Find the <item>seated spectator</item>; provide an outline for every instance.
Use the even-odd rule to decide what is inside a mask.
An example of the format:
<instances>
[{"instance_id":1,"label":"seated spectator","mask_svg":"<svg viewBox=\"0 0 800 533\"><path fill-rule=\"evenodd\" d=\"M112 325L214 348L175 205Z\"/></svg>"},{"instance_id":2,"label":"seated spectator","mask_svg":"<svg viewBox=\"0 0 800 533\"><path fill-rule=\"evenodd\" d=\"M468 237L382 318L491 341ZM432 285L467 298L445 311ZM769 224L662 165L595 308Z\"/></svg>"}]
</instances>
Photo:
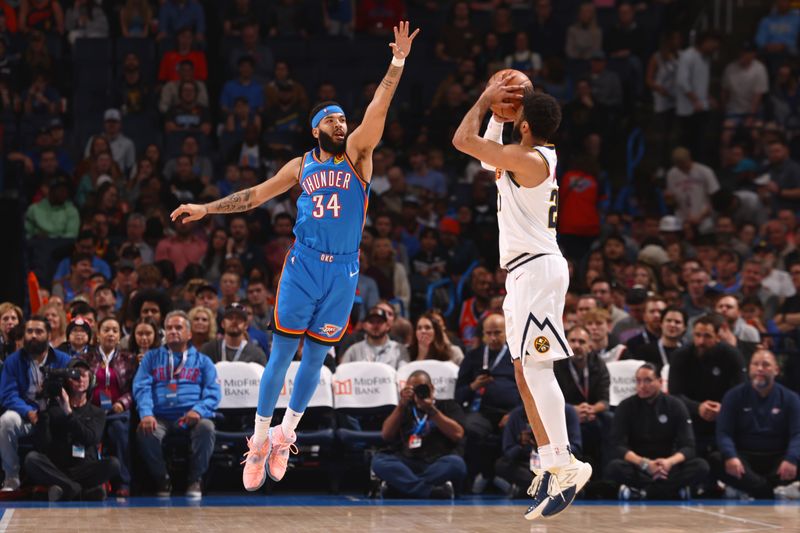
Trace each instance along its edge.
<instances>
[{"instance_id":1,"label":"seated spectator","mask_svg":"<svg viewBox=\"0 0 800 533\"><path fill-rule=\"evenodd\" d=\"M344 363L362 361L386 363L396 369L409 361L408 351L404 345L393 340L389 336L390 327L386 309L379 307L374 307L369 310L364 321L363 329L366 334L364 339L350 346L344 353L338 363Z\"/></svg>"},{"instance_id":2,"label":"seated spectator","mask_svg":"<svg viewBox=\"0 0 800 533\"><path fill-rule=\"evenodd\" d=\"M207 137L211 134L212 126L210 113L206 107L201 105L197 100L197 86L192 82L181 82L179 90L179 102L169 110L165 119L164 131L168 134L185 132L197 135L203 135Z\"/></svg>"},{"instance_id":3,"label":"seated spectator","mask_svg":"<svg viewBox=\"0 0 800 533\"><path fill-rule=\"evenodd\" d=\"M716 436L719 452L712 454L711 461L715 475L727 485L726 495L738 497L743 493L752 497L769 499L780 496L785 486L798 480L797 464L800 459L800 396L775 381L780 369L775 355L768 350L760 349L753 354L749 366L749 383L742 383L729 390L723 397L716 430Z\"/></svg>"},{"instance_id":4,"label":"seated spectator","mask_svg":"<svg viewBox=\"0 0 800 533\"><path fill-rule=\"evenodd\" d=\"M106 420L105 411L90 402L96 380L89 367L89 363L81 359L74 359L67 367L78 374L77 378L71 376L66 380L59 396L48 399L47 408L41 412L34 433L34 450L25 457L25 467L29 480L36 484L49 486L48 498L51 502L78 499L86 501L103 501L107 496L105 484L118 477L120 468L117 458L101 458L98 449L103 433Z\"/></svg>"},{"instance_id":5,"label":"seated spectator","mask_svg":"<svg viewBox=\"0 0 800 533\"><path fill-rule=\"evenodd\" d=\"M114 93L114 103L121 111L123 115L143 115L151 112L153 89L143 77L138 56L133 53L127 53L123 59L122 74Z\"/></svg>"},{"instance_id":6,"label":"seated spectator","mask_svg":"<svg viewBox=\"0 0 800 533\"><path fill-rule=\"evenodd\" d=\"M749 130L760 124L760 116L763 99L769 90L769 79L766 67L756 57L756 51L752 43L746 42L742 44L738 59L729 63L723 73L722 90L722 103L725 113L725 119L723 123L724 132L722 139L723 146L727 146L739 127Z\"/></svg>"},{"instance_id":7,"label":"seated spectator","mask_svg":"<svg viewBox=\"0 0 800 533\"><path fill-rule=\"evenodd\" d=\"M159 348L161 344L162 336L158 325L151 318L139 318L133 325L131 329L131 333L128 339L129 352L135 357L137 366L140 365L144 356L149 350Z\"/></svg>"},{"instance_id":8,"label":"seated spectator","mask_svg":"<svg viewBox=\"0 0 800 533\"><path fill-rule=\"evenodd\" d=\"M108 142L113 160L118 165L122 172L127 174L135 164L136 160L136 155L135 146L132 140L124 135L122 131L122 115L118 109L110 108L105 111L104 116L104 130L102 135ZM93 141L93 136L87 143L84 153L85 156L89 156Z\"/></svg>"},{"instance_id":9,"label":"seated spectator","mask_svg":"<svg viewBox=\"0 0 800 533\"><path fill-rule=\"evenodd\" d=\"M766 186L771 196L771 206L775 213L781 209L789 209L796 212L800 206L800 165L791 156L788 143L783 137L776 137L767 143L766 151L767 159L769 164L768 169L769 181Z\"/></svg>"},{"instance_id":10,"label":"seated spectator","mask_svg":"<svg viewBox=\"0 0 800 533\"><path fill-rule=\"evenodd\" d=\"M660 336L657 341L641 345L635 351L630 349L624 353L621 359L638 359L651 364L660 372L665 365L671 364L672 354L682 346L687 327L687 316L685 311L678 307L670 306L660 311Z\"/></svg>"},{"instance_id":11,"label":"seated spectator","mask_svg":"<svg viewBox=\"0 0 800 533\"><path fill-rule=\"evenodd\" d=\"M639 359L638 355L644 347L657 344L661 336L662 315L667 306L665 301L659 297L649 297L645 302L643 320L644 318L644 327L641 333L628 339L626 343L627 350L631 355L627 358Z\"/></svg>"},{"instance_id":12,"label":"seated spectator","mask_svg":"<svg viewBox=\"0 0 800 533\"><path fill-rule=\"evenodd\" d=\"M11 341L12 332L23 320L23 312L20 307L10 302L2 302L0 305L0 344L3 348L3 358L17 350Z\"/></svg>"},{"instance_id":13,"label":"seated spectator","mask_svg":"<svg viewBox=\"0 0 800 533\"><path fill-rule=\"evenodd\" d=\"M64 35L64 12L60 3L56 0L22 0L19 6L19 30L24 33L36 31L60 35Z\"/></svg>"},{"instance_id":14,"label":"seated spectator","mask_svg":"<svg viewBox=\"0 0 800 533\"><path fill-rule=\"evenodd\" d=\"M615 324L611 332L612 337L616 338L621 342L625 343L631 338L641 333L644 328L644 311L647 304L648 294L647 288L636 286L624 292L624 301L628 316Z\"/></svg>"},{"instance_id":15,"label":"seated spectator","mask_svg":"<svg viewBox=\"0 0 800 533\"><path fill-rule=\"evenodd\" d=\"M196 89L196 98L197 104L207 108L209 105L208 93L205 82L196 78L195 73L195 66L193 62L189 60L182 60L177 66L177 78L165 83L161 90L158 107L160 113L165 114L173 107L180 103L180 85L185 82L190 82L194 84Z\"/></svg>"},{"instance_id":16,"label":"seated spectator","mask_svg":"<svg viewBox=\"0 0 800 533\"><path fill-rule=\"evenodd\" d=\"M477 331L479 323L486 317L490 309L490 302L492 295L492 275L485 267L477 267L472 271L470 279L470 287L472 296L464 301L459 312L458 325L459 337L467 349L476 348L480 342Z\"/></svg>"},{"instance_id":17,"label":"seated spectator","mask_svg":"<svg viewBox=\"0 0 800 533\"><path fill-rule=\"evenodd\" d=\"M116 293L112 285L107 283L97 285L93 290L93 298L94 306L97 312L98 323L108 317L115 317L117 310L117 300Z\"/></svg>"},{"instance_id":18,"label":"seated spectator","mask_svg":"<svg viewBox=\"0 0 800 533\"><path fill-rule=\"evenodd\" d=\"M186 156L190 158L191 168L193 174L201 178L204 183L209 183L212 179L214 175L210 158L200 153L200 146L197 139L191 135L187 135L183 140L181 147L181 156ZM164 167L163 172L164 177L168 180L172 180L176 172L178 164L178 157L168 160Z\"/></svg>"},{"instance_id":19,"label":"seated spectator","mask_svg":"<svg viewBox=\"0 0 800 533\"><path fill-rule=\"evenodd\" d=\"M675 206L675 214L682 222L698 227L699 233L704 234L713 231L713 220L710 216L712 212L710 200L711 196L719 190L719 184L713 170L707 166L692 160L692 154L685 148L678 147L673 152L672 158L674 166L667 172L665 198Z\"/></svg>"},{"instance_id":20,"label":"seated spectator","mask_svg":"<svg viewBox=\"0 0 800 533\"><path fill-rule=\"evenodd\" d=\"M158 23L159 32L157 38L159 41L169 37L178 37L179 41L183 31L188 30L193 37L200 41L204 40L206 31L204 10L201 4L195 0L166 0L160 4Z\"/></svg>"},{"instance_id":21,"label":"seated spectator","mask_svg":"<svg viewBox=\"0 0 800 533\"><path fill-rule=\"evenodd\" d=\"M602 51L603 47L603 31L597 23L595 7L591 2L586 2L581 4L578 12L576 22L567 29L566 46L565 50L567 58L574 60L588 60L597 52Z\"/></svg>"},{"instance_id":22,"label":"seated spectator","mask_svg":"<svg viewBox=\"0 0 800 533\"><path fill-rule=\"evenodd\" d=\"M688 274L688 280L686 284L686 290L682 298L682 308L690 319L703 315L711 311L710 300L707 294L709 290L710 277L707 271L698 267Z\"/></svg>"},{"instance_id":23,"label":"seated spectator","mask_svg":"<svg viewBox=\"0 0 800 533\"><path fill-rule=\"evenodd\" d=\"M705 481L709 471L708 462L695 456L695 444L691 419L684 403L674 397L662 393L662 381L660 372L654 365L646 363L636 371L636 394L623 400L616 408L611 431L611 444L616 458L607 465L605 476L619 485L619 499L690 499L691 493L686 489L692 489Z\"/></svg>"},{"instance_id":24,"label":"seated spectator","mask_svg":"<svg viewBox=\"0 0 800 533\"><path fill-rule=\"evenodd\" d=\"M182 77L179 68L184 61L188 61L192 63L194 67L194 75L197 80L205 81L208 77L208 70L206 56L204 52L193 49L194 38L191 28L184 28L179 33L177 37L177 49L166 52L160 62L158 78L161 82L175 81Z\"/></svg>"},{"instance_id":25,"label":"seated spectator","mask_svg":"<svg viewBox=\"0 0 800 533\"><path fill-rule=\"evenodd\" d=\"M65 353L71 357L81 357L86 355L91 348L91 343L93 335L93 330L91 322L81 317L75 317L67 324L65 332L65 341L56 347L56 349Z\"/></svg>"},{"instance_id":26,"label":"seated spectator","mask_svg":"<svg viewBox=\"0 0 800 533\"><path fill-rule=\"evenodd\" d=\"M291 76L289 65L286 61L280 60L275 62L274 72L268 73L273 79L265 85L266 107L270 108L277 105L279 93L278 84L288 86L290 90L294 93L294 100L301 109L307 109L309 105L308 98L306 91L302 84L292 79Z\"/></svg>"},{"instance_id":27,"label":"seated spectator","mask_svg":"<svg viewBox=\"0 0 800 533\"><path fill-rule=\"evenodd\" d=\"M219 340L212 338L202 346L199 351L207 356L215 363L222 361L245 362L255 362L263 366L267 364L267 357L260 347L254 342L248 340L246 335L248 318L246 310L241 304L233 303L226 307L221 322L223 338Z\"/></svg>"},{"instance_id":28,"label":"seated spectator","mask_svg":"<svg viewBox=\"0 0 800 533\"><path fill-rule=\"evenodd\" d=\"M263 249L253 242L248 224L247 218L240 214L234 214L228 218L230 237L226 244L226 259L235 258L240 260L244 268L245 272L251 272L254 268L261 267L264 263Z\"/></svg>"},{"instance_id":29,"label":"seated spectator","mask_svg":"<svg viewBox=\"0 0 800 533\"><path fill-rule=\"evenodd\" d=\"M102 409L106 416L105 430L101 435L106 434L106 450L119 462L119 479L114 479L114 492L117 497L129 497L131 483L129 443L130 423L130 413L133 406L132 382L138 363L134 354L124 350L120 347L121 329L119 321L111 315L99 320L97 328L98 332L98 343L96 349L84 353L81 358L88 363L96 385L92 388L90 402Z\"/></svg>"},{"instance_id":30,"label":"seated spectator","mask_svg":"<svg viewBox=\"0 0 800 533\"><path fill-rule=\"evenodd\" d=\"M355 27L355 18L354 3L347 1L339 1L341 2L327 3L322 3L324 26L328 35L333 36L342 36L352 38Z\"/></svg>"},{"instance_id":31,"label":"seated spectator","mask_svg":"<svg viewBox=\"0 0 800 533\"><path fill-rule=\"evenodd\" d=\"M739 299L732 295L724 295L717 300L715 307L715 312L723 317L724 321L720 330L720 338L726 343L739 349L746 361L749 360L756 347L761 341L760 334L756 328L746 323L741 315Z\"/></svg>"},{"instance_id":32,"label":"seated spectator","mask_svg":"<svg viewBox=\"0 0 800 533\"><path fill-rule=\"evenodd\" d=\"M624 357L627 352L625 345L617 342L615 337L610 333L610 327L611 325L610 316L607 310L600 308L596 308L583 312L576 320L589 331L590 350L594 353L605 363L615 361Z\"/></svg>"},{"instance_id":33,"label":"seated spectator","mask_svg":"<svg viewBox=\"0 0 800 533\"><path fill-rule=\"evenodd\" d=\"M382 299L391 300L397 297L402 303L403 309L409 309L410 297L410 286L407 273L403 265L396 260L396 254L390 240L386 238L376 238L373 243L373 247L370 259L370 267L366 274L375 279Z\"/></svg>"},{"instance_id":34,"label":"seated spectator","mask_svg":"<svg viewBox=\"0 0 800 533\"><path fill-rule=\"evenodd\" d=\"M263 88L253 80L254 70L254 61L252 57L248 56L241 56L238 61L238 78L227 81L223 87L220 97L220 105L223 112L229 114L233 111L235 100L239 97L244 97L253 111L260 114L264 108L264 95Z\"/></svg>"},{"instance_id":35,"label":"seated spectator","mask_svg":"<svg viewBox=\"0 0 800 533\"><path fill-rule=\"evenodd\" d=\"M20 486L20 461L18 453L18 439L32 434L41 414L47 408L47 399L43 396L44 368L65 368L71 359L67 354L50 348L48 341L50 326L46 318L40 315L34 315L25 322L24 340L22 349L11 354L4 362L0 376L0 401L5 411L0 418L0 455L5 478L2 489L5 492L18 490Z\"/></svg>"},{"instance_id":36,"label":"seated spectator","mask_svg":"<svg viewBox=\"0 0 800 533\"><path fill-rule=\"evenodd\" d=\"M25 213L25 226L26 236L29 240L36 239L77 238L80 222L80 217L77 209L70 199L70 183L64 178L57 178L48 184L48 197L36 203L29 206Z\"/></svg>"},{"instance_id":37,"label":"seated spectator","mask_svg":"<svg viewBox=\"0 0 800 533\"><path fill-rule=\"evenodd\" d=\"M70 275L56 281L53 286L53 294L62 298L67 304L79 295L83 294L88 295L90 290L89 284L91 276L94 272L92 265L92 257L88 254L77 253L73 255L70 261Z\"/></svg>"},{"instance_id":38,"label":"seated spectator","mask_svg":"<svg viewBox=\"0 0 800 533\"><path fill-rule=\"evenodd\" d=\"M294 85L288 82L277 82L278 91L276 105L272 107L267 107L263 123L265 133L264 140L269 148L276 150L284 150L291 151L296 149L300 144L305 127L305 115L306 111L298 100ZM246 141L249 128L244 132Z\"/></svg>"},{"instance_id":39,"label":"seated spectator","mask_svg":"<svg viewBox=\"0 0 800 533\"><path fill-rule=\"evenodd\" d=\"M590 67L588 75L591 88L592 95L595 101L606 108L613 110L620 108L623 103L623 99L624 95L622 85L619 76L614 72L607 69L607 62L605 54L602 50L598 50L590 56Z\"/></svg>"},{"instance_id":40,"label":"seated spectator","mask_svg":"<svg viewBox=\"0 0 800 533\"><path fill-rule=\"evenodd\" d=\"M188 313L188 317L190 322L191 336L191 344L199 349L209 343L213 343L217 341L217 333L216 308L212 309L204 306L195 304ZM216 297L216 290L209 285L202 285L195 294L196 299L195 302L199 299L199 290L204 288L204 292L211 290Z\"/></svg>"},{"instance_id":41,"label":"seated spectator","mask_svg":"<svg viewBox=\"0 0 800 533\"><path fill-rule=\"evenodd\" d=\"M277 75L278 64L286 62L279 61L276 63L271 49L260 42L259 29L258 23L251 21L242 28L241 35L241 43L230 53L228 61L228 71L232 74L237 72L240 59L243 57L250 57L253 61L253 78L259 84L263 84L272 77L274 68L276 72L275 79L278 80L283 79ZM267 91L267 100L269 103L269 91Z\"/></svg>"},{"instance_id":42,"label":"seated spectator","mask_svg":"<svg viewBox=\"0 0 800 533\"><path fill-rule=\"evenodd\" d=\"M54 301L50 301L40 308L40 314L46 317L51 328L49 339L49 343L51 347L56 348L66 341L66 332L67 322L66 315L62 307ZM0 305L0 317L2 317L2 311Z\"/></svg>"},{"instance_id":43,"label":"seated spectator","mask_svg":"<svg viewBox=\"0 0 800 533\"><path fill-rule=\"evenodd\" d=\"M206 251L206 242L194 235L194 224L190 223L183 223L179 221L174 224L175 236L166 237L159 242L156 248L155 256L155 260L158 261L165 259L171 261L175 266L176 272L179 276L189 264L199 263L202 259Z\"/></svg>"},{"instance_id":44,"label":"seated spectator","mask_svg":"<svg viewBox=\"0 0 800 533\"><path fill-rule=\"evenodd\" d=\"M742 270L742 282L737 297L745 298L754 297L758 298L761 302L763 306L766 319L772 319L777 312L779 305L779 298L767 288L763 286L762 282L766 273L766 268L763 260L756 255L746 260L743 265Z\"/></svg>"},{"instance_id":45,"label":"seated spectator","mask_svg":"<svg viewBox=\"0 0 800 533\"><path fill-rule=\"evenodd\" d=\"M494 464L500 452L499 446L501 433L508 420L510 411L519 406L521 402L514 375L514 367L509 356L505 332L505 320L502 314L492 312L482 322L482 345L468 352L460 365L455 394L455 401L468 410L465 418L466 444L465 458L470 467L468 474L476 475L473 485L473 493L481 493L494 475Z\"/></svg>"},{"instance_id":46,"label":"seated spectator","mask_svg":"<svg viewBox=\"0 0 800 533\"><path fill-rule=\"evenodd\" d=\"M268 284L267 280L258 278L251 278L247 286L247 302L251 307L253 313L252 324L258 329L266 333L269 329L273 314L273 309L274 295L268 288Z\"/></svg>"},{"instance_id":47,"label":"seated spectator","mask_svg":"<svg viewBox=\"0 0 800 533\"><path fill-rule=\"evenodd\" d=\"M669 393L684 402L692 418L697 447L697 454L705 458L715 446L715 436L716 420L720 412L720 402L725 393L743 380L744 362L741 353L735 348L720 341L720 322L711 316L706 314L695 321L691 343L672 353L669 377Z\"/></svg>"},{"instance_id":48,"label":"seated spectator","mask_svg":"<svg viewBox=\"0 0 800 533\"><path fill-rule=\"evenodd\" d=\"M223 27L223 32L226 37L240 37L244 27L248 25L251 20L257 20L258 14L254 8L252 0L236 0L228 5L224 16Z\"/></svg>"},{"instance_id":49,"label":"seated spectator","mask_svg":"<svg viewBox=\"0 0 800 533\"><path fill-rule=\"evenodd\" d=\"M565 398L566 403L571 405L576 409L581 425L582 442L584 458L595 466L595 472L600 473L607 460L607 434L610 429L611 417L608 412L609 406L610 375L605 364L595 351L591 350L590 337L586 327L576 326L567 333L567 340L574 356L554 362L554 373Z\"/></svg>"},{"instance_id":50,"label":"seated spectator","mask_svg":"<svg viewBox=\"0 0 800 533\"><path fill-rule=\"evenodd\" d=\"M91 38L107 38L109 35L109 24L103 9L93 0L75 0L73 5L67 9L65 20L65 26L69 42L74 45L76 39Z\"/></svg>"},{"instance_id":51,"label":"seated spectator","mask_svg":"<svg viewBox=\"0 0 800 533\"><path fill-rule=\"evenodd\" d=\"M171 490L171 481L163 455L162 442L168 433L188 434L191 440L191 449L186 496L192 498L202 498L202 477L208 467L215 443L214 423L211 419L221 399L221 393L214 365L208 357L198 352L189 342L191 337L190 324L187 315L181 311L173 311L165 318L166 336L166 346L151 351L146 354L134 378L133 391L141 421L137 430L139 448L151 475L157 483L157 494L161 497L169 497Z\"/></svg>"},{"instance_id":52,"label":"seated spectator","mask_svg":"<svg viewBox=\"0 0 800 533\"><path fill-rule=\"evenodd\" d=\"M605 309L609 312L611 321L612 328L623 319L627 318L628 314L617 306L613 301L611 289L612 285L608 280L602 277L597 277L590 283L590 291L595 300L598 307ZM612 237L606 241L616 241Z\"/></svg>"},{"instance_id":53,"label":"seated spectator","mask_svg":"<svg viewBox=\"0 0 800 533\"><path fill-rule=\"evenodd\" d=\"M409 357L410 361L426 360L430 359L442 361L450 361L458 365L462 363L463 355L455 351L453 346L447 341L445 332L442 327L440 322L433 316L432 312L425 312L418 318L415 329L415 333L408 348Z\"/></svg>"},{"instance_id":54,"label":"seated spectator","mask_svg":"<svg viewBox=\"0 0 800 533\"><path fill-rule=\"evenodd\" d=\"M416 371L410 375L401 393L398 405L383 423L382 434L384 440L393 444L399 451L395 453L379 453L372 458L371 470L382 480L382 494L388 486L406 497L442 499L453 499L456 487L460 487L466 475L466 466L460 454L462 440L464 436L464 417L461 408L452 400L436 400L434 388L429 375L423 371Z\"/></svg>"},{"instance_id":55,"label":"seated spectator","mask_svg":"<svg viewBox=\"0 0 800 533\"><path fill-rule=\"evenodd\" d=\"M528 33L522 31L516 33L514 44L514 52L505 58L505 67L518 70L526 74L529 78L533 79L542 68L542 60L541 56L530 48Z\"/></svg>"},{"instance_id":56,"label":"seated spectator","mask_svg":"<svg viewBox=\"0 0 800 533\"><path fill-rule=\"evenodd\" d=\"M527 497L526 487L530 487L534 476L533 469L538 467L537 444L523 406L518 406L509 412L507 422L503 428L502 439L502 446L503 454L495 464L496 482L498 478L510 483L508 496L512 498ZM573 406L565 404L565 414L570 451L579 458L582 454L582 447L580 425L577 414Z\"/></svg>"},{"instance_id":57,"label":"seated spectator","mask_svg":"<svg viewBox=\"0 0 800 533\"><path fill-rule=\"evenodd\" d=\"M147 38L150 34L152 24L154 20L153 12L147 0L126 0L120 11L120 31L122 36L128 38Z\"/></svg>"}]
</instances>

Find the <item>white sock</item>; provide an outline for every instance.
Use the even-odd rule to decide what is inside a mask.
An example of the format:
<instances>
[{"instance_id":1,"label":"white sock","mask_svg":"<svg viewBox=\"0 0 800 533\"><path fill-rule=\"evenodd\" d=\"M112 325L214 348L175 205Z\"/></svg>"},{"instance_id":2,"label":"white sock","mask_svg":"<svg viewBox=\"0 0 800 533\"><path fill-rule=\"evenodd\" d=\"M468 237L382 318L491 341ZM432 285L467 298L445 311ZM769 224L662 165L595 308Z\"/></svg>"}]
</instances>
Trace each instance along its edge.
<instances>
[{"instance_id":1,"label":"white sock","mask_svg":"<svg viewBox=\"0 0 800 533\"><path fill-rule=\"evenodd\" d=\"M533 397L538 410L538 414L549 440L549 445L538 447L542 469L558 468L570 464L569 442L567 432L564 397L554 374L552 361L548 362L531 362L523 366L523 373L528 387Z\"/></svg>"},{"instance_id":2,"label":"white sock","mask_svg":"<svg viewBox=\"0 0 800 533\"><path fill-rule=\"evenodd\" d=\"M253 438L253 443L259 448L267 439L272 417L263 417L257 414L256 413L254 426L255 428L255 432Z\"/></svg>"},{"instance_id":3,"label":"white sock","mask_svg":"<svg viewBox=\"0 0 800 533\"><path fill-rule=\"evenodd\" d=\"M289 437L290 435L293 436L296 429L304 413L305 412L297 412L291 409L292 408L287 408L281 424L282 429L285 436Z\"/></svg>"}]
</instances>

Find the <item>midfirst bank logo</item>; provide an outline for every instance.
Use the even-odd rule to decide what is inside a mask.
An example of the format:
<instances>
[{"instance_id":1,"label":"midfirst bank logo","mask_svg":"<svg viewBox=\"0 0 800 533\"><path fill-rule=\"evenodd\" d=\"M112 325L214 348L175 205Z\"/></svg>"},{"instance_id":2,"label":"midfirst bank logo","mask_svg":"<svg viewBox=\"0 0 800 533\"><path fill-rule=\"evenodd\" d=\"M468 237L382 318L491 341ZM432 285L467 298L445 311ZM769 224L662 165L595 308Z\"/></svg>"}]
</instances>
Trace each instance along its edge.
<instances>
[{"instance_id":1,"label":"midfirst bank logo","mask_svg":"<svg viewBox=\"0 0 800 533\"><path fill-rule=\"evenodd\" d=\"M333 380L333 386L334 394L338 396L353 395L368 395L379 394L383 386L393 385L393 379L386 377L366 377L362 378L350 378L343 380Z\"/></svg>"}]
</instances>

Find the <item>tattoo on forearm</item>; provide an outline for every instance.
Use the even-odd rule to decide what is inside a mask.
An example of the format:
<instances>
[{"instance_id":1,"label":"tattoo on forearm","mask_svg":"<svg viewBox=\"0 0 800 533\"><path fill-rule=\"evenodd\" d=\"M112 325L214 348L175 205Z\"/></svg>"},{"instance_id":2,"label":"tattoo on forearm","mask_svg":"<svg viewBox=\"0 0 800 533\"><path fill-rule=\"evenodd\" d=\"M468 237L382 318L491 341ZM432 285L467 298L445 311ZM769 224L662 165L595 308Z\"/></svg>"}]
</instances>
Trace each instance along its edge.
<instances>
[{"instance_id":1,"label":"tattoo on forearm","mask_svg":"<svg viewBox=\"0 0 800 533\"><path fill-rule=\"evenodd\" d=\"M391 65L386 75L381 82L381 86L387 89L393 88L396 84L396 78L399 77L403 67L398 67Z\"/></svg>"},{"instance_id":2,"label":"tattoo on forearm","mask_svg":"<svg viewBox=\"0 0 800 533\"><path fill-rule=\"evenodd\" d=\"M229 213L242 212L250 209L254 206L251 200L252 192L249 188L242 191L234 193L226 197L211 203L208 206L209 212L220 213L220 214Z\"/></svg>"}]
</instances>

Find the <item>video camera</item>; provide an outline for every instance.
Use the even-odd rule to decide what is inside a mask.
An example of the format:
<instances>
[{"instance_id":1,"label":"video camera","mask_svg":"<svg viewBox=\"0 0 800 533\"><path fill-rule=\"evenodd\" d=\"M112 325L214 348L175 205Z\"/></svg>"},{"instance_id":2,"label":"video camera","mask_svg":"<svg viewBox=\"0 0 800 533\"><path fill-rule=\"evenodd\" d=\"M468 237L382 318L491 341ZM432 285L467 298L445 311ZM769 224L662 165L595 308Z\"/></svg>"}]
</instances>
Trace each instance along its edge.
<instances>
[{"instance_id":1,"label":"video camera","mask_svg":"<svg viewBox=\"0 0 800 533\"><path fill-rule=\"evenodd\" d=\"M81 373L80 368L63 368L43 367L44 377L42 391L36 396L46 399L49 404L60 398L67 379L80 379Z\"/></svg>"}]
</instances>

